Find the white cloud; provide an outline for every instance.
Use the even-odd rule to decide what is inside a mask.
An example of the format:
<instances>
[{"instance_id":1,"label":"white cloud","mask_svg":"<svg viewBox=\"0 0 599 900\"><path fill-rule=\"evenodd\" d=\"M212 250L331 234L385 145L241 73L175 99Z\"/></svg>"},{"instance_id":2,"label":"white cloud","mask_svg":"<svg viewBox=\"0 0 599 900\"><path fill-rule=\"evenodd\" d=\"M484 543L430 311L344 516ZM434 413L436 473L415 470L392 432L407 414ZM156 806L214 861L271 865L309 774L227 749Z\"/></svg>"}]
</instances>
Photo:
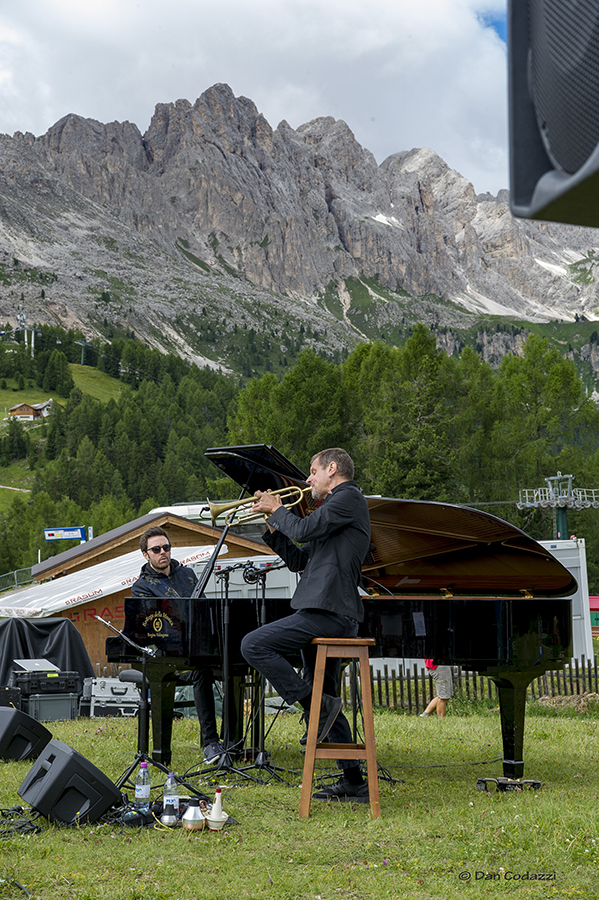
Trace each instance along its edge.
<instances>
[{"instance_id":1,"label":"white cloud","mask_svg":"<svg viewBox=\"0 0 599 900\"><path fill-rule=\"evenodd\" d=\"M0 46L5 80L13 88L0 97L0 131L29 130L39 135L69 111L104 121L129 119L145 131L156 103L186 98L192 102L213 83L227 82L236 94L250 97L274 127L284 117L294 128L312 118L328 115L345 120L363 145L372 151L379 162L393 152L427 144L473 182L477 190L496 190L507 185L506 73L505 46L492 28L484 24L504 14L505 0L223 0L215 4L193 0L173 0L168 4L147 0L27 0L11 3L0 0Z\"/></svg>"}]
</instances>

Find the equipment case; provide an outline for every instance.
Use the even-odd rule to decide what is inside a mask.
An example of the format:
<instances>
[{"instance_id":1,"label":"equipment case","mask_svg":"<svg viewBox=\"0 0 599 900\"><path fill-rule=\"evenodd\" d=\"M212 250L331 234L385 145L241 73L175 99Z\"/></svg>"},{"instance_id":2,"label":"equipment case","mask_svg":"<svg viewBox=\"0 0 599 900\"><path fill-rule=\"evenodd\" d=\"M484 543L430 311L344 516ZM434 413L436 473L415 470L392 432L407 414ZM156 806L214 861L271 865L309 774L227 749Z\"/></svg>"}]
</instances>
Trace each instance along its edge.
<instances>
[{"instance_id":1,"label":"equipment case","mask_svg":"<svg viewBox=\"0 0 599 900\"><path fill-rule=\"evenodd\" d=\"M0 706L9 707L13 707L16 709L21 709L21 691L18 687L0 686Z\"/></svg>"},{"instance_id":2,"label":"equipment case","mask_svg":"<svg viewBox=\"0 0 599 900\"><path fill-rule=\"evenodd\" d=\"M117 678L103 677L105 678L84 678L83 693L80 706L80 715L94 717L119 716L133 716L137 715L140 698L139 690L134 683L122 682Z\"/></svg>"},{"instance_id":3,"label":"equipment case","mask_svg":"<svg viewBox=\"0 0 599 900\"><path fill-rule=\"evenodd\" d=\"M14 683L21 691L23 698L35 694L79 693L79 672L44 672L32 671L22 672L14 671Z\"/></svg>"},{"instance_id":4,"label":"equipment case","mask_svg":"<svg viewBox=\"0 0 599 900\"><path fill-rule=\"evenodd\" d=\"M35 694L21 698L21 710L40 722L73 719L77 717L78 697L77 693L60 693L56 694Z\"/></svg>"}]
</instances>

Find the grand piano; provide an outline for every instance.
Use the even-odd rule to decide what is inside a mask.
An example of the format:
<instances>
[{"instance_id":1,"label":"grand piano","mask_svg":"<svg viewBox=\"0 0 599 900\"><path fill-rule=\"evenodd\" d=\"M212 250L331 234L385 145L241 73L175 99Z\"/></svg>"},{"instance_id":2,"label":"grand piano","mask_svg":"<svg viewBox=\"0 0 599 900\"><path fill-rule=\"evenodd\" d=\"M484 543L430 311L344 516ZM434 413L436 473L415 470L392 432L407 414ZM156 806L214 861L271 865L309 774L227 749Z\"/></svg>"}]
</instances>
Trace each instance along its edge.
<instances>
[{"instance_id":1,"label":"grand piano","mask_svg":"<svg viewBox=\"0 0 599 900\"><path fill-rule=\"evenodd\" d=\"M524 773L523 748L526 690L531 681L550 669L559 669L571 659L571 596L578 587L571 573L537 542L516 527L485 512L450 504L376 497L367 497L371 524L371 546L362 568L366 616L360 632L377 640L372 656L391 658L434 658L438 664L457 665L487 675L497 686L500 704L504 779L521 779ZM206 665L218 667L223 654L218 602L211 600L175 600L131 598L125 601L125 634L140 644L158 647L158 658L146 661L151 694L154 758L169 765L175 671ZM208 449L205 454L246 492L291 486L305 486L305 476L268 444ZM238 647L243 635L261 623L255 603L239 599L232 605L229 656L232 667L244 666ZM289 614L289 599L267 600L266 621ZM308 515L316 504L309 498L293 508L296 515ZM116 652L113 640L108 659L132 659Z\"/></svg>"}]
</instances>

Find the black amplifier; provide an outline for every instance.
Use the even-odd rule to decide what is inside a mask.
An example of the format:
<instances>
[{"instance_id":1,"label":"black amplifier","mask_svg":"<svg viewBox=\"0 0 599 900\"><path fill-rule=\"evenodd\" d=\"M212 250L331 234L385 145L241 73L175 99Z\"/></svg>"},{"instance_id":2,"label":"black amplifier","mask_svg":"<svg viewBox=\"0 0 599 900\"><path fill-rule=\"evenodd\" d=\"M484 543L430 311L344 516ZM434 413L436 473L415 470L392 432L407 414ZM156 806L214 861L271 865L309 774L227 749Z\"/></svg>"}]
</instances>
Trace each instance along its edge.
<instances>
[{"instance_id":1,"label":"black amplifier","mask_svg":"<svg viewBox=\"0 0 599 900\"><path fill-rule=\"evenodd\" d=\"M16 709L21 709L21 691L19 688L15 687L0 686L0 706L5 707L13 707Z\"/></svg>"}]
</instances>

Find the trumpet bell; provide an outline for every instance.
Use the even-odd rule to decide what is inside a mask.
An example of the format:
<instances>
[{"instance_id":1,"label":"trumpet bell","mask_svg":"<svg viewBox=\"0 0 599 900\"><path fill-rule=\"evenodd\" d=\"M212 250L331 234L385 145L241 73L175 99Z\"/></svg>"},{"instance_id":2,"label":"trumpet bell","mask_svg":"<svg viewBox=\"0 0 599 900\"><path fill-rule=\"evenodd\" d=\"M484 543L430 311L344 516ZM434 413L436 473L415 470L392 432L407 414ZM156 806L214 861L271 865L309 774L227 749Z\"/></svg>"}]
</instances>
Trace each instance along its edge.
<instances>
[{"instance_id":1,"label":"trumpet bell","mask_svg":"<svg viewBox=\"0 0 599 900\"><path fill-rule=\"evenodd\" d=\"M210 517L213 523L223 514L236 509L242 504L248 501L237 501L221 503L213 503L208 499L208 504L210 512Z\"/></svg>"}]
</instances>

